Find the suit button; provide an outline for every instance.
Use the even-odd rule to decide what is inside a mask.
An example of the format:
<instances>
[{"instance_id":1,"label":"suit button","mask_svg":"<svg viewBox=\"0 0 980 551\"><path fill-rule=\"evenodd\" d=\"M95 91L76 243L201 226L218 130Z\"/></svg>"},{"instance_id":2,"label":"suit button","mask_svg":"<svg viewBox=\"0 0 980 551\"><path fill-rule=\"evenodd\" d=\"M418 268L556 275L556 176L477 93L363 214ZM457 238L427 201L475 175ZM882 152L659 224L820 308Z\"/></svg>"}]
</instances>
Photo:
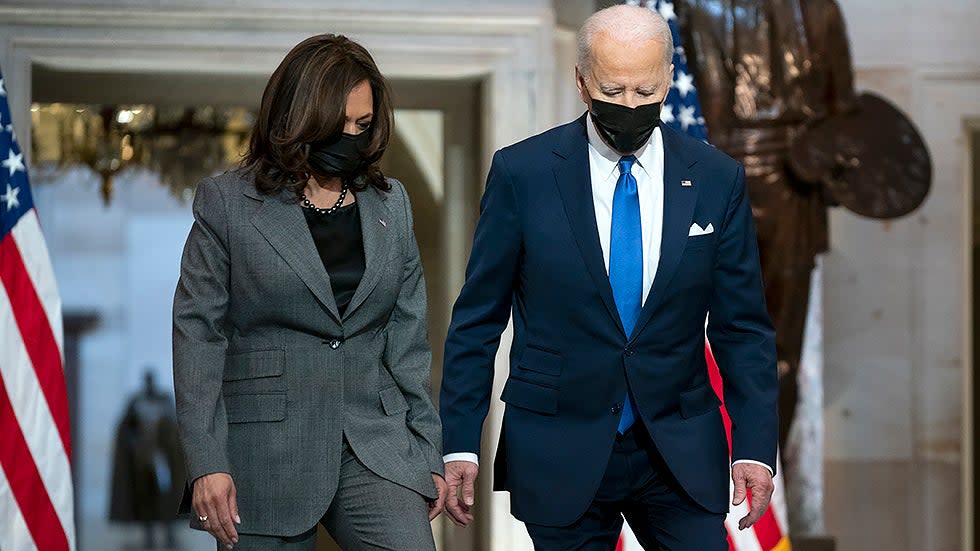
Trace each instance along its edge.
<instances>
[{"instance_id":1,"label":"suit button","mask_svg":"<svg viewBox=\"0 0 980 551\"><path fill-rule=\"evenodd\" d=\"M634 354L634 350L630 348L628 348L624 350L624 355L628 357L633 355Z\"/></svg>"},{"instance_id":2,"label":"suit button","mask_svg":"<svg viewBox=\"0 0 980 551\"><path fill-rule=\"evenodd\" d=\"M338 339L334 339L328 342L331 349L335 350L339 348L341 346L342 342L342 341Z\"/></svg>"},{"instance_id":3,"label":"suit button","mask_svg":"<svg viewBox=\"0 0 980 551\"><path fill-rule=\"evenodd\" d=\"M615 415L620 413L622 410L622 405L617 403L613 405L611 409L611 413Z\"/></svg>"}]
</instances>

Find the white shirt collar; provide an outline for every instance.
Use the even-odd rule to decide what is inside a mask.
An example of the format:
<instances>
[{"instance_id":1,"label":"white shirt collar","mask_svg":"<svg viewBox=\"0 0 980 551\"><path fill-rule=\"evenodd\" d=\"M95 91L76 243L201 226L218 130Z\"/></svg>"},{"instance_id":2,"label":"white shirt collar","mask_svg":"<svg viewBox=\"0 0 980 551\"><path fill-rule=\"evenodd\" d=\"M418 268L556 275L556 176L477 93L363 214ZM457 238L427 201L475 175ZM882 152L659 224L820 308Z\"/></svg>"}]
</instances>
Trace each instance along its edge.
<instances>
[{"instance_id":1,"label":"white shirt collar","mask_svg":"<svg viewBox=\"0 0 980 551\"><path fill-rule=\"evenodd\" d=\"M605 182L611 179L614 183L619 178L618 163L623 156L610 148L601 137L596 129L591 114L586 113L588 142L590 146L590 160L600 173L606 175ZM662 148L662 140L661 129L657 126L646 143L633 154L637 159L637 165L647 173L651 175L656 150Z\"/></svg>"}]
</instances>

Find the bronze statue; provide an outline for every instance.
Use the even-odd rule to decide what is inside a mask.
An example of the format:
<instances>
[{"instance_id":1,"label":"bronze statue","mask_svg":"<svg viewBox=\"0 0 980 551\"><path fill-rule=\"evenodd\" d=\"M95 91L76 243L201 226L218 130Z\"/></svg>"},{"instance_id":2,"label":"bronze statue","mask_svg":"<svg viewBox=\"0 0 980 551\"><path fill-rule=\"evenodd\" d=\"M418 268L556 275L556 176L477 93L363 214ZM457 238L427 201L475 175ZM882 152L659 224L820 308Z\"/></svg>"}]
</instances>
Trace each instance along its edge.
<instances>
[{"instance_id":1,"label":"bronze statue","mask_svg":"<svg viewBox=\"0 0 980 551\"><path fill-rule=\"evenodd\" d=\"M862 215L886 218L902 215L920 205L929 187L931 169L924 143L907 119L883 100L869 94L855 96L849 46L840 9L834 0L675 0L675 6L686 56L697 85L710 142L745 165L748 189L757 227L768 307L776 327L780 374L780 445L785 445L798 398L797 376L815 256L828 249L827 207L840 204Z\"/></svg>"},{"instance_id":2,"label":"bronze statue","mask_svg":"<svg viewBox=\"0 0 980 551\"><path fill-rule=\"evenodd\" d=\"M153 534L155 525L162 525L165 541L161 543L168 549L175 549L177 544L173 525L181 492L185 484L185 472L177 430L174 399L155 385L152 370L148 368L144 375L144 386L128 402L125 414L119 424L116 436L109 518L116 522L138 522L144 526L144 549L157 549Z\"/></svg>"}]
</instances>

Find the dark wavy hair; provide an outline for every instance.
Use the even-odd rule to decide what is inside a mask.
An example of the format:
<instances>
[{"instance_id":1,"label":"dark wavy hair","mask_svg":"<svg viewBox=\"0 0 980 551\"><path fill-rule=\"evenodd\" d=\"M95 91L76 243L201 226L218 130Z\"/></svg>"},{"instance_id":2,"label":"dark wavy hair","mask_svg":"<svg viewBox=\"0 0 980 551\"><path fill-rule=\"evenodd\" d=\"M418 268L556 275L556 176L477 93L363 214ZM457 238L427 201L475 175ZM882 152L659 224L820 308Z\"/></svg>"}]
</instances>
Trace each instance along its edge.
<instances>
[{"instance_id":1,"label":"dark wavy hair","mask_svg":"<svg viewBox=\"0 0 980 551\"><path fill-rule=\"evenodd\" d=\"M308 162L309 143L325 140L334 141L342 135L345 123L347 96L355 86L366 79L370 83L373 96L373 120L369 129L372 140L364 152L365 162L349 183L356 192L371 186L388 192L390 187L377 164L388 146L393 124L393 116L389 87L368 51L362 46L342 35L323 34L308 38L297 45L287 54L270 78L265 88L247 152L241 164L255 173L255 187L261 193L269 195L289 190L299 195L310 176L317 173Z\"/></svg>"}]
</instances>

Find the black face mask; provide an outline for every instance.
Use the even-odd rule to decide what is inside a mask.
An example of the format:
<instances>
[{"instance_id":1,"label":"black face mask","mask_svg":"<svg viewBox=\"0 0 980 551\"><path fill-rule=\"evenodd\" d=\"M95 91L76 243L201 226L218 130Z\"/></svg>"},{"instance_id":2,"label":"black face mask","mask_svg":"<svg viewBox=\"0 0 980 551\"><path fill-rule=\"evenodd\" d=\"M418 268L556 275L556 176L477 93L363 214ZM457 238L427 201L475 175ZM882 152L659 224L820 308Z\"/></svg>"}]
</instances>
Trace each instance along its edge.
<instances>
[{"instance_id":1,"label":"black face mask","mask_svg":"<svg viewBox=\"0 0 980 551\"><path fill-rule=\"evenodd\" d=\"M600 135L618 153L629 154L639 150L649 139L652 133L660 123L661 102L642 105L632 108L591 98L591 116Z\"/></svg>"},{"instance_id":2,"label":"black face mask","mask_svg":"<svg viewBox=\"0 0 980 551\"><path fill-rule=\"evenodd\" d=\"M364 161L362 151L367 148L370 143L370 134L367 130L356 135L343 133L340 138L332 142L323 141L311 143L308 160L311 166L319 173L334 176L349 177L362 168Z\"/></svg>"}]
</instances>

